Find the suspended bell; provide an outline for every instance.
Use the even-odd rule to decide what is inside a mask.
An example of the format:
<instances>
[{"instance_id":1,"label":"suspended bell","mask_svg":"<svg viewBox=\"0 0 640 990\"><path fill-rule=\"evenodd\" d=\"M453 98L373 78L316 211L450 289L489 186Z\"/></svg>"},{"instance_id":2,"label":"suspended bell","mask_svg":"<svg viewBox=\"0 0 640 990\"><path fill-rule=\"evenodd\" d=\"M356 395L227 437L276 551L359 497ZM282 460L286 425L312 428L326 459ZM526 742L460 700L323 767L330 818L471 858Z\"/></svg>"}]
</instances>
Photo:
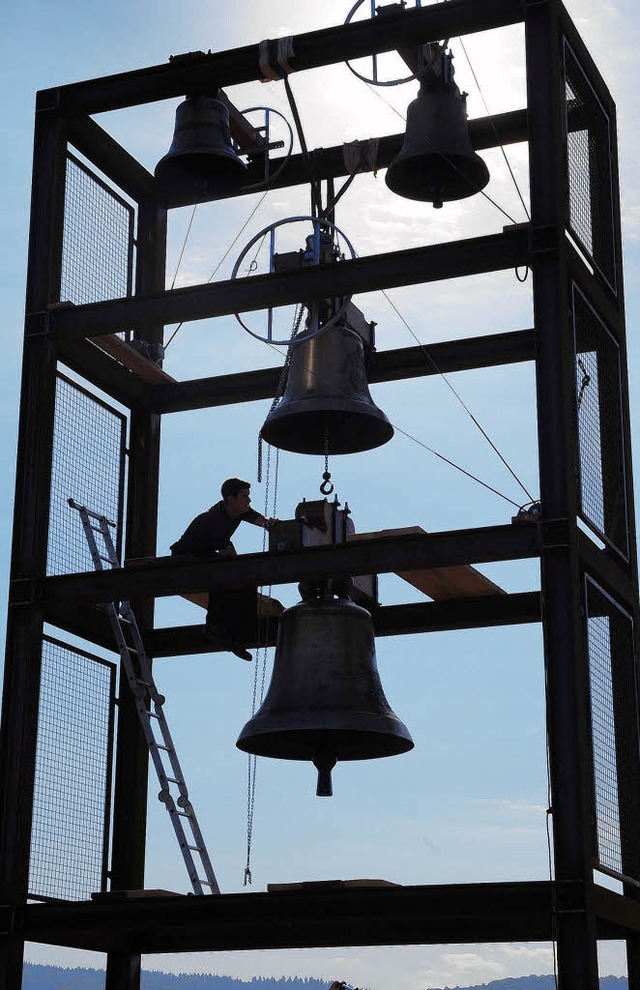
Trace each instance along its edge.
<instances>
[{"instance_id":1,"label":"suspended bell","mask_svg":"<svg viewBox=\"0 0 640 990\"><path fill-rule=\"evenodd\" d=\"M369 392L366 374L364 347L361 337L342 322L298 343L293 342L286 386L281 400L269 414L261 430L262 439L277 448L305 454L344 454L373 449L389 441L395 431L385 415L375 404Z\"/></svg>"},{"instance_id":2,"label":"suspended bell","mask_svg":"<svg viewBox=\"0 0 640 990\"><path fill-rule=\"evenodd\" d=\"M470 139L466 111L466 99L455 84L447 88L441 85L429 89L424 83L417 98L408 106L406 131L402 148L387 170L386 183L392 191L405 198L432 203L438 209L446 202L468 197L482 190L489 180L489 171L483 159L474 152Z\"/></svg>"},{"instance_id":3,"label":"suspended bell","mask_svg":"<svg viewBox=\"0 0 640 990\"><path fill-rule=\"evenodd\" d=\"M280 617L272 680L261 708L244 727L237 741L237 747L248 753L280 759L311 761L318 771L317 796L332 796L331 771L337 761L366 760L396 755L411 750L414 744L406 727L392 711L383 692L377 668L371 615L348 599L325 596L315 600L301 602L285 611Z\"/></svg>"},{"instance_id":4,"label":"suspended bell","mask_svg":"<svg viewBox=\"0 0 640 990\"><path fill-rule=\"evenodd\" d=\"M155 170L155 176L163 191L169 195L195 199L232 192L243 184L247 168L233 148L230 134L228 108L221 102L208 96L195 96L188 98L177 107L174 136L169 151L158 163Z\"/></svg>"}]
</instances>

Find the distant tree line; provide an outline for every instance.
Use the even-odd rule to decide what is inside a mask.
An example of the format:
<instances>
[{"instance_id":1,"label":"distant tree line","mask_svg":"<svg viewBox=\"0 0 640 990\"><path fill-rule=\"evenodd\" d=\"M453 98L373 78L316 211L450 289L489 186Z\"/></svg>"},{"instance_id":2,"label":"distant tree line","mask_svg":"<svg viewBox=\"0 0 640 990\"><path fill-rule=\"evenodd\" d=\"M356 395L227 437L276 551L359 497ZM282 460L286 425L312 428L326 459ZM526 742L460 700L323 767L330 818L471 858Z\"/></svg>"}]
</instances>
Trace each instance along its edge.
<instances>
[{"instance_id":1,"label":"distant tree line","mask_svg":"<svg viewBox=\"0 0 640 990\"><path fill-rule=\"evenodd\" d=\"M142 976L142 990L328 990L332 980L294 977L280 978L257 977L244 981L232 977L203 974L167 974L160 972L144 972ZM103 971L80 968L63 968L26 963L24 969L23 990L104 990L105 975ZM446 990L558 990L554 976L533 976L509 978L471 987L454 987ZM623 977L608 976L601 979L600 990L627 990L627 980Z\"/></svg>"},{"instance_id":2,"label":"distant tree line","mask_svg":"<svg viewBox=\"0 0 640 990\"><path fill-rule=\"evenodd\" d=\"M202 974L167 974L160 972L144 972L141 981L143 990L328 990L331 981L309 978L290 977L277 979L273 978L259 977L244 981L231 977ZM105 975L103 971L83 968L64 968L26 963L24 967L23 990L104 990Z\"/></svg>"}]
</instances>

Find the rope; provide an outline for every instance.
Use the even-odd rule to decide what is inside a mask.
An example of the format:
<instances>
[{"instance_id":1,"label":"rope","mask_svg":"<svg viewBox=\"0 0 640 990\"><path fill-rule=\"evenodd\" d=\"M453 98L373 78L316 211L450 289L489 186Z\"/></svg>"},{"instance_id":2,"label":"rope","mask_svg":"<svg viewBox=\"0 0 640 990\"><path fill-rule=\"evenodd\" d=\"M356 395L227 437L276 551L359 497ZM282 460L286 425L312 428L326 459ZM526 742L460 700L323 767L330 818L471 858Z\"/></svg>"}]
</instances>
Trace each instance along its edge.
<instances>
[{"instance_id":1,"label":"rope","mask_svg":"<svg viewBox=\"0 0 640 990\"><path fill-rule=\"evenodd\" d=\"M489 202L513 224L516 224L516 220L502 207L483 189L477 189L475 193L479 193ZM435 146L423 136L423 140L455 171L462 175L466 179L464 173ZM389 103L376 88L367 83L369 89L406 123L406 116L404 115Z\"/></svg>"},{"instance_id":2,"label":"rope","mask_svg":"<svg viewBox=\"0 0 640 990\"><path fill-rule=\"evenodd\" d=\"M268 415L273 412L283 393L288 375L291 358L293 340L298 332L305 310L305 306L301 304L295 311L290 340L284 362L271 406ZM258 433L257 479L259 483L262 481L262 445L263 441L262 434Z\"/></svg>"},{"instance_id":3,"label":"rope","mask_svg":"<svg viewBox=\"0 0 640 990\"><path fill-rule=\"evenodd\" d=\"M249 215L243 224L235 237L212 272L207 280L207 284L211 282L217 273L219 269L242 234L259 209L272 186L268 185L258 202ZM184 324L183 320L173 333L165 346L165 350L173 340Z\"/></svg>"},{"instance_id":4,"label":"rope","mask_svg":"<svg viewBox=\"0 0 640 990\"><path fill-rule=\"evenodd\" d=\"M180 253L170 288L173 290L182 261L191 230L197 207L197 203L193 207Z\"/></svg>"},{"instance_id":5,"label":"rope","mask_svg":"<svg viewBox=\"0 0 640 990\"><path fill-rule=\"evenodd\" d=\"M419 339L413 330L389 296L386 290L381 291L395 312L433 366L436 371L469 416L477 428L531 502L533 502L534 498L516 474L483 427L446 376L440 369L424 344Z\"/></svg>"},{"instance_id":6,"label":"rope","mask_svg":"<svg viewBox=\"0 0 640 990\"><path fill-rule=\"evenodd\" d=\"M508 497L464 468L437 451L408 432L399 427L394 423L392 423L394 430L412 441L483 487L487 489L518 509L522 506L517 502ZM319 383L327 383L312 369L305 366L304 371L309 374L313 375ZM334 382L330 384L335 392L349 399L349 394L336 387ZM263 342L275 351L277 350L275 346L265 341Z\"/></svg>"},{"instance_id":7,"label":"rope","mask_svg":"<svg viewBox=\"0 0 640 990\"><path fill-rule=\"evenodd\" d=\"M463 42L462 38L458 39L466 59L486 112L489 118L494 135L499 146L518 195L528 220L531 219L528 209L503 146L499 141L498 136L493 117L489 109L478 80Z\"/></svg>"}]
</instances>

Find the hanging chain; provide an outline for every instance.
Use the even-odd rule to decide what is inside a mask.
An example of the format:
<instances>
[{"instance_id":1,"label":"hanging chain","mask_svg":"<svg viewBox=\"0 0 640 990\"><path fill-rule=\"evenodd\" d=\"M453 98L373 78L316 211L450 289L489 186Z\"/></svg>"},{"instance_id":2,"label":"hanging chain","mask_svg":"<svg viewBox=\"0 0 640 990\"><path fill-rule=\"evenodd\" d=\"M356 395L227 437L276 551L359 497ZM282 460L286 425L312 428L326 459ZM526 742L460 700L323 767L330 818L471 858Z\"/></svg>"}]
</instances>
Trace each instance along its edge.
<instances>
[{"instance_id":1,"label":"hanging chain","mask_svg":"<svg viewBox=\"0 0 640 990\"><path fill-rule=\"evenodd\" d=\"M323 481L320 486L319 490L323 495L327 496L333 493L334 487L331 481L331 474L329 470L329 458L330 436L328 417L325 414L324 458L324 466Z\"/></svg>"},{"instance_id":2,"label":"hanging chain","mask_svg":"<svg viewBox=\"0 0 640 990\"><path fill-rule=\"evenodd\" d=\"M257 772L257 755L248 753L247 766L247 844L246 863L244 871L244 886L252 884L251 864L252 840ZM261 705L264 698L267 666L268 648L265 641L257 651L254 672L251 713L252 718L255 713L257 705ZM269 501L271 454L271 448L269 444L267 454L264 513L265 517L269 517ZM279 450L276 449L274 476L274 487L271 516L276 517L277 509L279 465ZM258 655L262 653L260 689L258 694ZM263 553L266 548L267 530L263 534ZM267 590L267 597L271 597L272 585ZM260 593L264 590L261 586Z\"/></svg>"},{"instance_id":3,"label":"hanging chain","mask_svg":"<svg viewBox=\"0 0 640 990\"><path fill-rule=\"evenodd\" d=\"M272 413L279 402L283 394L287 379L290 365L293 341L299 330L305 310L305 306L301 304L295 308L294 320L289 344L274 397L267 418ZM263 455L262 446L263 440L262 435L260 432L258 436L257 455L257 480L259 484L262 480L262 471Z\"/></svg>"}]
</instances>

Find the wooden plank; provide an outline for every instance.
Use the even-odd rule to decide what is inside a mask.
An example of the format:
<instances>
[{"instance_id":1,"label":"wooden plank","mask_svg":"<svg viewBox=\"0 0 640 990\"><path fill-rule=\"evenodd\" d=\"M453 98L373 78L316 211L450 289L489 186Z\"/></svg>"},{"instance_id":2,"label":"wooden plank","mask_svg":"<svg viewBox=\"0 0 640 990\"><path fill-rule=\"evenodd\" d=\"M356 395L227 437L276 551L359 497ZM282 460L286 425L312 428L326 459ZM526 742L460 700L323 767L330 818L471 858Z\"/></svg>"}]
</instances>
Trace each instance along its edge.
<instances>
[{"instance_id":1,"label":"wooden plank","mask_svg":"<svg viewBox=\"0 0 640 990\"><path fill-rule=\"evenodd\" d=\"M400 577L434 600L440 600L488 595L505 594L503 590L475 568L469 565L458 565L449 567L410 570L394 572ZM388 529L376 532L348 534L347 541L427 533L420 527L408 527L396 529Z\"/></svg>"},{"instance_id":2,"label":"wooden plank","mask_svg":"<svg viewBox=\"0 0 640 990\"><path fill-rule=\"evenodd\" d=\"M114 334L108 334L91 338L94 344L146 382L154 384L163 384L172 383L176 381L173 377L169 375L153 361L146 357L125 341Z\"/></svg>"},{"instance_id":3,"label":"wooden plank","mask_svg":"<svg viewBox=\"0 0 640 990\"><path fill-rule=\"evenodd\" d=\"M257 615L260 617L268 617L279 616L284 611L284 607L280 601L265 595L258 593L257 608ZM208 604L209 596L207 592L199 592L194 593L188 593L180 596L203 608L208 608Z\"/></svg>"},{"instance_id":4,"label":"wooden plank","mask_svg":"<svg viewBox=\"0 0 640 990\"><path fill-rule=\"evenodd\" d=\"M268 617L279 616L284 611L284 607L279 600L257 593L257 613L258 617ZM208 606L209 596L208 592L188 592L180 596L207 610ZM157 562L158 558L149 557L133 558L125 560L125 568L129 569L142 567L152 562ZM159 558L167 563L174 562L176 558Z\"/></svg>"}]
</instances>

